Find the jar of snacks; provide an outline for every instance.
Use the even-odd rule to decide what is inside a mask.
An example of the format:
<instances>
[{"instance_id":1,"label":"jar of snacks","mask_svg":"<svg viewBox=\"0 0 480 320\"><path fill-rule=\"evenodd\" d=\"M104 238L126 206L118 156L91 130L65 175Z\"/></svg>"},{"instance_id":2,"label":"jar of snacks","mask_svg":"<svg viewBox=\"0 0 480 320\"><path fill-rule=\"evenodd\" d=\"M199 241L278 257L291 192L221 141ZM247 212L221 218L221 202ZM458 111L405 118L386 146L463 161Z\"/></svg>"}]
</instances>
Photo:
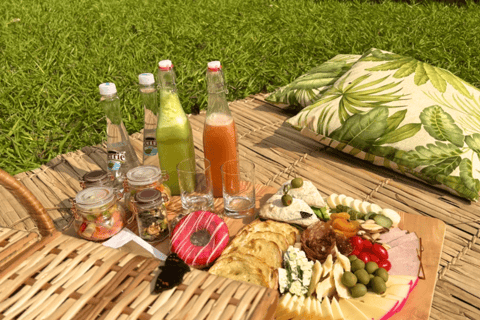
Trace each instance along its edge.
<instances>
[{"instance_id":1,"label":"jar of snacks","mask_svg":"<svg viewBox=\"0 0 480 320\"><path fill-rule=\"evenodd\" d=\"M169 232L167 216L165 205L163 203L162 193L156 189L148 188L137 192L135 196L134 207L138 224L139 234L141 238L149 242L163 241L169 236Z\"/></svg>"},{"instance_id":2,"label":"jar of snacks","mask_svg":"<svg viewBox=\"0 0 480 320\"><path fill-rule=\"evenodd\" d=\"M83 176L82 180L80 183L83 189L89 188L92 187L103 187L101 186L109 187L113 187L114 185L114 177L106 172L102 170L96 170L87 173Z\"/></svg>"},{"instance_id":3,"label":"jar of snacks","mask_svg":"<svg viewBox=\"0 0 480 320\"><path fill-rule=\"evenodd\" d=\"M125 202L128 209L132 212L134 211L133 203L136 194L140 191L149 188L155 189L161 192L164 206L168 206L171 198L171 192L168 186L164 185L163 182L168 180L168 176L166 172L161 170L157 167L153 166L139 166L128 171L124 182Z\"/></svg>"},{"instance_id":4,"label":"jar of snacks","mask_svg":"<svg viewBox=\"0 0 480 320\"><path fill-rule=\"evenodd\" d=\"M121 231L125 224L125 212L118 202L118 198L114 189L110 187L92 187L80 191L75 197L73 210L75 219L74 224L74 228L79 236L88 240L99 241L105 240L111 237Z\"/></svg>"}]
</instances>

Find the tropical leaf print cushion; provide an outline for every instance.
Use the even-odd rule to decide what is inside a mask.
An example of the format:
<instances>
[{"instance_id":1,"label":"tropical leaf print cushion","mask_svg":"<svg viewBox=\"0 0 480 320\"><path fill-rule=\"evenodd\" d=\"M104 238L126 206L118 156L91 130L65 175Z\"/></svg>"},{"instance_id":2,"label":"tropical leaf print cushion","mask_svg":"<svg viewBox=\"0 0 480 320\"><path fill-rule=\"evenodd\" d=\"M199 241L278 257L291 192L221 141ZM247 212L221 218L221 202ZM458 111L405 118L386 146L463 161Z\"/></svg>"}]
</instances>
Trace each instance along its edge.
<instances>
[{"instance_id":1,"label":"tropical leaf print cushion","mask_svg":"<svg viewBox=\"0 0 480 320\"><path fill-rule=\"evenodd\" d=\"M299 110L313 103L320 97L322 93L329 89L336 81L341 76L362 56L358 55L346 55L340 54L329 60L319 66L312 69L305 74L301 76L291 83L286 86L279 89L267 97L266 100L275 103L289 104Z\"/></svg>"},{"instance_id":2,"label":"tropical leaf print cushion","mask_svg":"<svg viewBox=\"0 0 480 320\"><path fill-rule=\"evenodd\" d=\"M327 90L317 102L305 108L295 116L286 121L306 135L322 143L357 157L438 186L448 190L453 193L471 200L478 200L480 187L480 90L470 85L448 71L411 58L375 49L371 49Z\"/></svg>"}]
</instances>

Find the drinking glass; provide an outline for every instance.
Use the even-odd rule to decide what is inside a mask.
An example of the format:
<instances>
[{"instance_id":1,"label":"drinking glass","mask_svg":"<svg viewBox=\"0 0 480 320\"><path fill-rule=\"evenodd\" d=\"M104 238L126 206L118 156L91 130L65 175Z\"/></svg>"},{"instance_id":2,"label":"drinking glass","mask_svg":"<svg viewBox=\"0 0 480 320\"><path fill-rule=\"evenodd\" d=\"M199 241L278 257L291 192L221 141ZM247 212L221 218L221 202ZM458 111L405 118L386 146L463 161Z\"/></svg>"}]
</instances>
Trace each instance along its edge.
<instances>
[{"instance_id":1,"label":"drinking glass","mask_svg":"<svg viewBox=\"0 0 480 320\"><path fill-rule=\"evenodd\" d=\"M221 167L221 171L223 187L223 194L225 213L227 217L239 219L253 216L255 208L255 165L253 162L246 160L232 160L224 163Z\"/></svg>"},{"instance_id":2,"label":"drinking glass","mask_svg":"<svg viewBox=\"0 0 480 320\"><path fill-rule=\"evenodd\" d=\"M214 207L213 196L212 178L211 173L211 165L209 160L204 158L187 158L179 163L177 166L177 170L182 206L185 212L191 212L199 210L213 211Z\"/></svg>"}]
</instances>

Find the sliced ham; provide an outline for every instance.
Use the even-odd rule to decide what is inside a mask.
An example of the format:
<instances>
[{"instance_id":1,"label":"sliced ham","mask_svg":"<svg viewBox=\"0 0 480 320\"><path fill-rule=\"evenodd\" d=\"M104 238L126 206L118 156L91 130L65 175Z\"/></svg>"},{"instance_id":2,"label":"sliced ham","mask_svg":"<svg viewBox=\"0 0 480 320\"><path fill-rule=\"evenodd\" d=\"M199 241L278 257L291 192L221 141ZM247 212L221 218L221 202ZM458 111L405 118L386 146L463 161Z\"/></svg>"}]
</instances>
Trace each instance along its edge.
<instances>
[{"instance_id":1,"label":"sliced ham","mask_svg":"<svg viewBox=\"0 0 480 320\"><path fill-rule=\"evenodd\" d=\"M393 228L389 230L389 232L380 235L379 241L383 243L387 243L405 235L407 231L406 230L402 230L398 228Z\"/></svg>"},{"instance_id":2,"label":"sliced ham","mask_svg":"<svg viewBox=\"0 0 480 320\"><path fill-rule=\"evenodd\" d=\"M389 256L389 260L392 266L388 274L395 275L405 275L417 277L420 263L418 257L419 242L418 238L416 240L414 239L404 242L388 250Z\"/></svg>"},{"instance_id":3,"label":"sliced ham","mask_svg":"<svg viewBox=\"0 0 480 320\"><path fill-rule=\"evenodd\" d=\"M392 248L393 248L407 242L414 241L416 241L418 244L418 238L416 234L412 232L413 233L409 233L402 236L393 240L387 242L388 245Z\"/></svg>"}]
</instances>

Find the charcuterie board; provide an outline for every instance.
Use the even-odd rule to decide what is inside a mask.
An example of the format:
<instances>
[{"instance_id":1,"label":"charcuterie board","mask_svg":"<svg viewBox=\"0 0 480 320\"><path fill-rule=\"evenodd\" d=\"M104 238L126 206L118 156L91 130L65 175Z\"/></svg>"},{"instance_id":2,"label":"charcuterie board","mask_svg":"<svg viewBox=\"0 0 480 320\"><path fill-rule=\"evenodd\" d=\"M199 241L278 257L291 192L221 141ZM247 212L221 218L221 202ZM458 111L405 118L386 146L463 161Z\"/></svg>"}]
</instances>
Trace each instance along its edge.
<instances>
[{"instance_id":1,"label":"charcuterie board","mask_svg":"<svg viewBox=\"0 0 480 320\"><path fill-rule=\"evenodd\" d=\"M421 240L423 251L421 252L422 270L425 279L419 280L417 285L410 295L402 310L389 319L398 320L402 319L425 320L429 319L431 305L435 288L439 263L443 245L446 228L445 223L437 219L423 216L405 213L400 213L402 219L399 225L401 229L416 233ZM277 189L271 187L260 185L256 185L256 212L271 196L277 192ZM241 220L235 219L223 218L228 226L231 238L238 233L240 229L254 220L255 216L250 218ZM182 212L180 197L174 197L169 207L169 219ZM223 199L215 199L215 209L219 214L223 213ZM168 242L166 241L155 246L161 251L167 253L168 251Z\"/></svg>"}]
</instances>

